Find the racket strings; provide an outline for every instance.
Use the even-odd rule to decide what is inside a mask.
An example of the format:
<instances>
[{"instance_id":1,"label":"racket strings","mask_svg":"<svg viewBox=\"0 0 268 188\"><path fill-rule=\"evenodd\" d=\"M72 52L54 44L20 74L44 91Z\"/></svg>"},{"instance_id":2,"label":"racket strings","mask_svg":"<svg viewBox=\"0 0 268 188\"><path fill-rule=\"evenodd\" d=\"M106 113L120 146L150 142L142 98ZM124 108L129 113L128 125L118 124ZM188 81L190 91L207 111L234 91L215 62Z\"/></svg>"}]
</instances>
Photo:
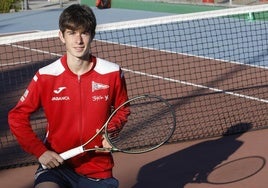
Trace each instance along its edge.
<instances>
[{"instance_id":1,"label":"racket strings","mask_svg":"<svg viewBox=\"0 0 268 188\"><path fill-rule=\"evenodd\" d=\"M138 153L145 152L159 146L160 145L167 141L167 140L172 134L174 130L174 115L172 110L170 106L165 102L153 97L146 97L132 102L129 106L131 112L129 116L128 115L128 120L125 124L122 130L115 135L108 133L108 138L114 147L124 152L131 153Z\"/></svg>"}]
</instances>

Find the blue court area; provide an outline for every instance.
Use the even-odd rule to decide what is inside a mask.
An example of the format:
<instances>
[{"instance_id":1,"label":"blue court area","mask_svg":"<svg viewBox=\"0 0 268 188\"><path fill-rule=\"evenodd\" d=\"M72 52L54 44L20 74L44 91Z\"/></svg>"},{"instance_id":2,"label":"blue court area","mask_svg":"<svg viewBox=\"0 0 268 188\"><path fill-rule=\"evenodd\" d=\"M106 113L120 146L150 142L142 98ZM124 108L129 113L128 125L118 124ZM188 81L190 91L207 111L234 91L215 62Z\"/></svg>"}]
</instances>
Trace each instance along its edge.
<instances>
[{"instance_id":1,"label":"blue court area","mask_svg":"<svg viewBox=\"0 0 268 188\"><path fill-rule=\"evenodd\" d=\"M0 14L0 36L4 34L12 33L33 31L38 30L43 31L54 30L58 29L58 18L63 9L61 8L52 9L31 10L14 13ZM114 8L102 10L95 8L97 7L92 7L96 15L97 21L98 24L111 23L113 22L124 21L140 19L165 16L172 14L170 13L165 13L153 12L134 10L116 9Z\"/></svg>"},{"instance_id":2,"label":"blue court area","mask_svg":"<svg viewBox=\"0 0 268 188\"><path fill-rule=\"evenodd\" d=\"M172 53L178 53L191 55L204 58L210 58L219 61L226 62L239 63L266 68L268 67L268 53L267 28L268 22L263 20L248 21L244 14L239 17L218 17L210 19L191 20L174 22L161 25L145 26L142 28L132 28L128 29L111 31L111 34L106 37L100 38L103 40L129 45L151 49L160 50ZM119 36L114 39L109 36L113 35ZM124 36L130 36L129 40Z\"/></svg>"}]
</instances>

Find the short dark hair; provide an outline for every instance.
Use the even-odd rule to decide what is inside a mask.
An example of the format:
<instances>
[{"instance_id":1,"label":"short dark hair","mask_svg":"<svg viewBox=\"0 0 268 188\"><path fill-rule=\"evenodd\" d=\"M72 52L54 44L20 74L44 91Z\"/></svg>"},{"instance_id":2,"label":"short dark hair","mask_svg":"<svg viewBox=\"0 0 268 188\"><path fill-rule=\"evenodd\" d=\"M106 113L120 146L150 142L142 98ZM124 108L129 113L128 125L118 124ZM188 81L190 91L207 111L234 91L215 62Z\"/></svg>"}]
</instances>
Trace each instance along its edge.
<instances>
[{"instance_id":1,"label":"short dark hair","mask_svg":"<svg viewBox=\"0 0 268 188\"><path fill-rule=\"evenodd\" d=\"M92 39L93 39L95 35L96 24L96 18L91 8L86 5L74 4L66 8L61 14L59 18L59 29L63 34L66 29L75 30L80 30L85 31L90 33Z\"/></svg>"}]
</instances>

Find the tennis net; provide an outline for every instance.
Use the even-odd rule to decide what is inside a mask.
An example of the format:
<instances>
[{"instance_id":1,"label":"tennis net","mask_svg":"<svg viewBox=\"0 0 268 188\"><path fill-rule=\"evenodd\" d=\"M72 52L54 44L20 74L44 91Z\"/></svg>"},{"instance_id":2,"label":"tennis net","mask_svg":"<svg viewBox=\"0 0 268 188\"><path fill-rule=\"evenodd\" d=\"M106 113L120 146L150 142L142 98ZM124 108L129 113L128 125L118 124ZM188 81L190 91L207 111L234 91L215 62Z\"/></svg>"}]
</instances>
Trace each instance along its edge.
<instances>
[{"instance_id":1,"label":"tennis net","mask_svg":"<svg viewBox=\"0 0 268 188\"><path fill-rule=\"evenodd\" d=\"M177 125L176 130L170 142L177 142L240 133L250 130L266 128L268 124L268 32L268 5L253 6L181 15L162 17L109 24L98 25L95 39L92 45L92 54L99 57L119 64L124 71L130 97L146 93L160 95L169 101L176 111L177 119ZM0 122L0 168L4 168L35 163L36 159L21 150L8 128L7 117L8 112L17 102L35 73L38 69L59 58L66 51L58 38L58 31L46 31L19 35L5 36L0 37L0 93L1 97ZM46 121L41 109L31 117L32 126L41 139L44 139Z\"/></svg>"}]
</instances>

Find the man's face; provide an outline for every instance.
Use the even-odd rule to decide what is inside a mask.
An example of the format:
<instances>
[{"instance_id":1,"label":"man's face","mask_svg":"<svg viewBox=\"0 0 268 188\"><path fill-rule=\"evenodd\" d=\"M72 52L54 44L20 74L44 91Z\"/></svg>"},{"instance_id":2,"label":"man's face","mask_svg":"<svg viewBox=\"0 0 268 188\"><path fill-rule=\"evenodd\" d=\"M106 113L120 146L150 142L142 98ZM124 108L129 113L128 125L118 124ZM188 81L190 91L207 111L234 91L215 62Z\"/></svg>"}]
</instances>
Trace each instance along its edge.
<instances>
[{"instance_id":1,"label":"man's face","mask_svg":"<svg viewBox=\"0 0 268 188\"><path fill-rule=\"evenodd\" d=\"M89 32L86 32L78 30L73 31L75 30L66 29L63 34L61 31L59 34L61 41L65 44L67 52L70 55L77 58L88 58L89 53L90 55L90 50L91 36Z\"/></svg>"}]
</instances>

